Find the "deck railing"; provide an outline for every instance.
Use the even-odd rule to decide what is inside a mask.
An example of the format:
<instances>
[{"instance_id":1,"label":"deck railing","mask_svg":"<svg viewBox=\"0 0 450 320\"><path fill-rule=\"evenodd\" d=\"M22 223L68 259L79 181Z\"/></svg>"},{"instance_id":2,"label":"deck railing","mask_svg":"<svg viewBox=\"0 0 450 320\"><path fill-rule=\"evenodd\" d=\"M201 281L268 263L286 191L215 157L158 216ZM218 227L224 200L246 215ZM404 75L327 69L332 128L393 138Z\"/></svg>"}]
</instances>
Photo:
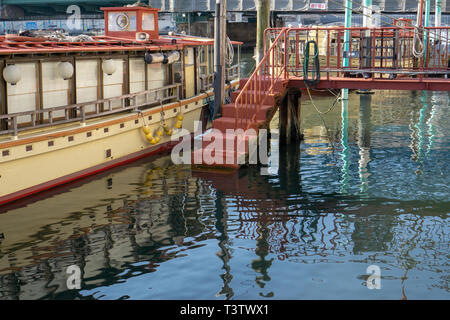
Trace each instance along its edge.
<instances>
[{"instance_id":1,"label":"deck railing","mask_svg":"<svg viewBox=\"0 0 450 320\"><path fill-rule=\"evenodd\" d=\"M10 114L0 115L0 124L6 125L6 129L0 131L0 134L12 134L13 138L17 138L18 132L33 129L68 123L79 122L83 124L89 119L120 113L126 111L134 110L157 103L159 104L173 99L180 100L180 83L163 87L116 97L70 105ZM55 113L64 113L64 117L56 117ZM24 119L23 123L19 124L18 118ZM94 109L92 112L87 109Z\"/></svg>"},{"instance_id":2,"label":"deck railing","mask_svg":"<svg viewBox=\"0 0 450 320\"><path fill-rule=\"evenodd\" d=\"M292 28L284 30L286 34L287 62L288 77L303 77L303 62L305 46L308 40L315 40L319 46L320 68L321 74L328 78L332 76L336 77L361 76L372 78L394 78L398 76L413 76L421 79L425 77L433 77L449 73L450 45L450 27L432 27L420 29L413 27L399 27L367 28L360 27L346 28L341 27L327 28ZM350 34L349 51L345 51L344 35L347 30ZM344 67L342 62L344 58L348 58L349 64Z\"/></svg>"}]
</instances>

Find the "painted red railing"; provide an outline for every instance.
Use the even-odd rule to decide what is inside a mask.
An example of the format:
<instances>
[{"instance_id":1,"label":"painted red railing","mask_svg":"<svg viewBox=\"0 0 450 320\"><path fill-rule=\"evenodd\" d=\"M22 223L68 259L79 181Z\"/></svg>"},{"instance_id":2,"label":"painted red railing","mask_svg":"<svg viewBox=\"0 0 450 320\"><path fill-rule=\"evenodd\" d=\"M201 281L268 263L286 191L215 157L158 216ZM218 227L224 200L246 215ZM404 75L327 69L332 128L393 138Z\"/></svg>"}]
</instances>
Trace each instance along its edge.
<instances>
[{"instance_id":1,"label":"painted red railing","mask_svg":"<svg viewBox=\"0 0 450 320\"><path fill-rule=\"evenodd\" d=\"M434 27L419 29L412 27L394 26L396 27L371 28L356 27L350 28L339 27L327 28L292 28L284 30L287 34L285 38L287 42L285 45L288 51L287 70L290 77L303 77L303 54L306 42L314 39L319 45L320 67L321 73L328 78L332 76L337 77L343 77L363 75L374 79L401 76L414 76L420 80L424 77L432 77L449 73L450 43L450 27ZM344 35L346 31L350 31L350 52L344 52ZM348 57L350 63L345 68L342 63L344 57Z\"/></svg>"},{"instance_id":2,"label":"painted red railing","mask_svg":"<svg viewBox=\"0 0 450 320\"><path fill-rule=\"evenodd\" d=\"M260 109L269 95L274 93L275 86L279 81L284 80L287 74L285 69L287 65L285 52L283 46L286 42L284 38L287 34L284 32L280 32L258 65L255 70L242 89L235 102L235 129L239 128L248 129L255 123L257 114Z\"/></svg>"}]
</instances>

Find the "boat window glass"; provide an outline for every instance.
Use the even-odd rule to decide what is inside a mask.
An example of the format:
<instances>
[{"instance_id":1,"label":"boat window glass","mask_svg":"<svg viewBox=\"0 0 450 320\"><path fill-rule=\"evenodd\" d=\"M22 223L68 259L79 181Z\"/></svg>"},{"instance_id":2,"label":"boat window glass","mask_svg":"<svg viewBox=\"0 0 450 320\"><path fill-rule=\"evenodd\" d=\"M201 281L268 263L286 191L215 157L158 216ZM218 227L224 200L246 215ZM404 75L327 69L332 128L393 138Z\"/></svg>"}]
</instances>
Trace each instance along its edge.
<instances>
[{"instance_id":1,"label":"boat window glass","mask_svg":"<svg viewBox=\"0 0 450 320\"><path fill-rule=\"evenodd\" d=\"M182 83L182 64L179 60L179 62L176 62L173 64L174 80L175 83Z\"/></svg>"},{"instance_id":2,"label":"boat window glass","mask_svg":"<svg viewBox=\"0 0 450 320\"><path fill-rule=\"evenodd\" d=\"M111 31L136 31L136 12L109 12L108 17L108 30Z\"/></svg>"},{"instance_id":3,"label":"boat window glass","mask_svg":"<svg viewBox=\"0 0 450 320\"><path fill-rule=\"evenodd\" d=\"M142 29L146 31L154 31L155 29L155 17L153 13L144 13L142 16Z\"/></svg>"}]
</instances>

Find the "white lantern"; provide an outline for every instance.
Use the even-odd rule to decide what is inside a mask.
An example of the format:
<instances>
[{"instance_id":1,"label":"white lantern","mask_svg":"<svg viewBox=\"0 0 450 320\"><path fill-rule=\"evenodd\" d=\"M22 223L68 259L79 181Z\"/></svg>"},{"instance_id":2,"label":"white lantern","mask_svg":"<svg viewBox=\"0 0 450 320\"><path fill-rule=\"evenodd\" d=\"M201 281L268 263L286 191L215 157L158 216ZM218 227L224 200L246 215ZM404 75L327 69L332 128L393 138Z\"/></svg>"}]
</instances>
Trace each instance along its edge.
<instances>
[{"instance_id":1,"label":"white lantern","mask_svg":"<svg viewBox=\"0 0 450 320\"><path fill-rule=\"evenodd\" d=\"M57 67L57 71L59 76L66 80L70 79L73 75L74 71L74 69L73 65L69 62L60 62Z\"/></svg>"},{"instance_id":2,"label":"white lantern","mask_svg":"<svg viewBox=\"0 0 450 320\"><path fill-rule=\"evenodd\" d=\"M5 80L6 81L12 85L14 85L18 83L21 79L21 72L19 67L13 64L5 67L3 71L3 76Z\"/></svg>"},{"instance_id":3,"label":"white lantern","mask_svg":"<svg viewBox=\"0 0 450 320\"><path fill-rule=\"evenodd\" d=\"M102 64L102 70L108 75L112 75L116 70L116 66L113 60L111 59L106 59L108 60L104 60Z\"/></svg>"}]
</instances>

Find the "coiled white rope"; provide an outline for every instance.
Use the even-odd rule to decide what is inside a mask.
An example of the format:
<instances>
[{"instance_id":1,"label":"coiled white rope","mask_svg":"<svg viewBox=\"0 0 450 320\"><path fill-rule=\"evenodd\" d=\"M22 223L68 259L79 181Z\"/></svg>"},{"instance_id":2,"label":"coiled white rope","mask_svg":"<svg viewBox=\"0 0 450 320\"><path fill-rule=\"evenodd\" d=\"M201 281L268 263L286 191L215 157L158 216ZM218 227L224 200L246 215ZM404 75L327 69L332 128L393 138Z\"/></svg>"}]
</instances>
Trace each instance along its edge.
<instances>
[{"instance_id":1,"label":"coiled white rope","mask_svg":"<svg viewBox=\"0 0 450 320\"><path fill-rule=\"evenodd\" d=\"M414 57L418 58L422 58L424 54L425 48L423 40L420 38L419 33L419 28L416 26L414 26L414 33L413 42L413 46L412 50ZM419 52L417 49L417 44L419 44L420 48Z\"/></svg>"}]
</instances>

